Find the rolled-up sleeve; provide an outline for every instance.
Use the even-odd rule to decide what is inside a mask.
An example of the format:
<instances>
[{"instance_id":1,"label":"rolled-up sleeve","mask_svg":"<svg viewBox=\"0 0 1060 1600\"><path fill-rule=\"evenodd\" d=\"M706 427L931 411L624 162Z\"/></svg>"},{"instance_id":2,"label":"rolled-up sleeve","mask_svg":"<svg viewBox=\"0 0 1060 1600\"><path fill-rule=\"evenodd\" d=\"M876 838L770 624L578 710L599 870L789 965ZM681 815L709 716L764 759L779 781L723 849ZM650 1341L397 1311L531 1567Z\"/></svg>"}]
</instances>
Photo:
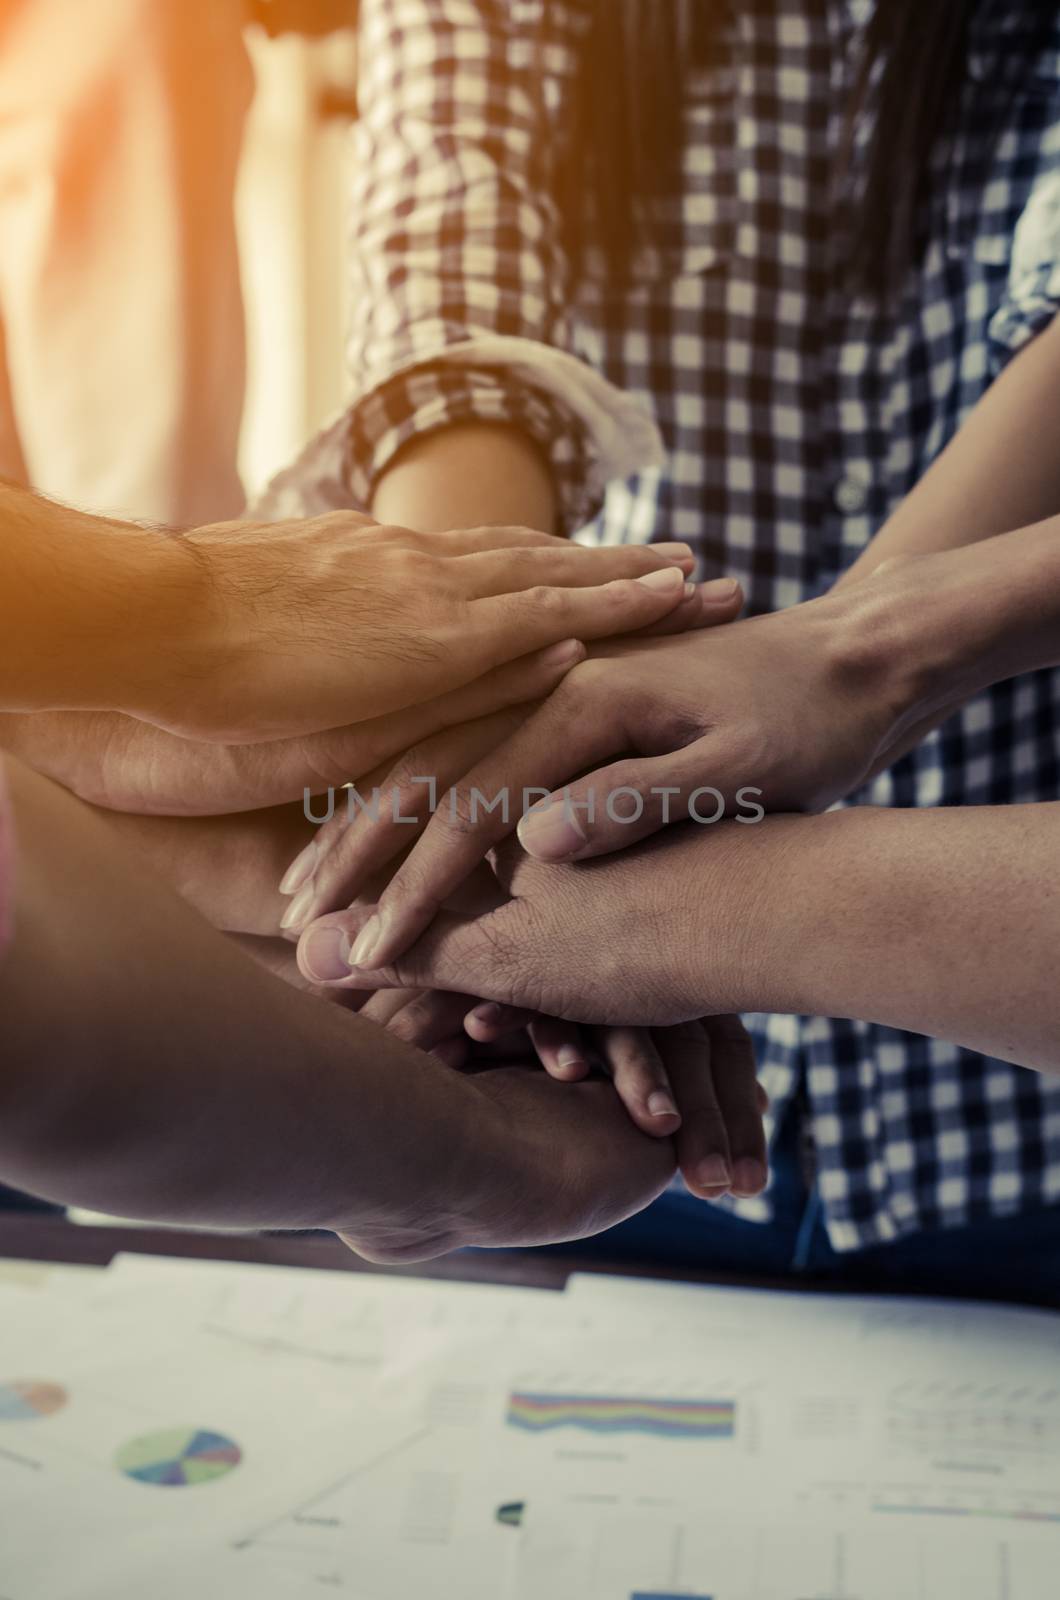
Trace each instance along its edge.
<instances>
[{"instance_id":1,"label":"rolled-up sleeve","mask_svg":"<svg viewBox=\"0 0 1060 1600\"><path fill-rule=\"evenodd\" d=\"M646 416L575 355L570 316L570 271L551 172L561 147L587 15L586 0L360 0L358 118L355 133L350 255L352 327L347 350L354 397L348 416L349 484L358 503L369 504L375 484L399 449L412 438L455 423L473 420L514 424L536 441L552 467L563 525L572 530L594 514L608 479L657 462L658 438Z\"/></svg>"},{"instance_id":2,"label":"rolled-up sleeve","mask_svg":"<svg viewBox=\"0 0 1060 1600\"><path fill-rule=\"evenodd\" d=\"M1047 135L1048 167L1035 184L1015 232L1006 294L989 327L995 364L1000 367L1048 325L1060 310L1060 124L1054 124Z\"/></svg>"}]
</instances>

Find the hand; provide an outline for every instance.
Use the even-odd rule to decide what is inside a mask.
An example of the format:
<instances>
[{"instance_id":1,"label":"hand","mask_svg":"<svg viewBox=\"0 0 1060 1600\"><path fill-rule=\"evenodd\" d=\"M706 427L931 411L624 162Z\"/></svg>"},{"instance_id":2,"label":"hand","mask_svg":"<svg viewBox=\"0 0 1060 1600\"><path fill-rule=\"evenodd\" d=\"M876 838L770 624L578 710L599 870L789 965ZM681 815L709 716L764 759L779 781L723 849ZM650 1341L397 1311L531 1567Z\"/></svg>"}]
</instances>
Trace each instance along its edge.
<instances>
[{"instance_id":1,"label":"hand","mask_svg":"<svg viewBox=\"0 0 1060 1600\"><path fill-rule=\"evenodd\" d=\"M229 745L185 739L132 717L110 712L72 711L0 714L0 744L33 768L94 805L117 811L184 816L212 816L283 804L356 780L437 732L546 695L585 654L580 645L544 650L485 675L471 684L395 714L305 737L258 744ZM498 725L506 734L518 725L515 719Z\"/></svg>"},{"instance_id":2,"label":"hand","mask_svg":"<svg viewBox=\"0 0 1060 1600\"><path fill-rule=\"evenodd\" d=\"M274 941L290 952L291 947L280 935L285 904L276 887L276 868L313 830L298 806L287 806L216 817L180 818L99 811L95 813L126 852L132 852L218 930L226 933L254 936L262 947Z\"/></svg>"},{"instance_id":3,"label":"hand","mask_svg":"<svg viewBox=\"0 0 1060 1600\"><path fill-rule=\"evenodd\" d=\"M639 1130L653 1138L675 1137L679 1168L691 1193L714 1201L730 1190L740 1198L759 1193L767 1180L766 1145L762 1118L769 1101L756 1079L752 1042L738 1017L719 1017L672 1028L653 1030L623 1027L589 1029L494 1003L477 1004L467 995L442 991L386 989L373 993L360 1013L454 1068L478 1057L509 1054L524 1029L548 1074L568 1084L585 1080L596 1065L611 1081L616 1093ZM350 998L358 991L324 986L323 992Z\"/></svg>"},{"instance_id":4,"label":"hand","mask_svg":"<svg viewBox=\"0 0 1060 1600\"><path fill-rule=\"evenodd\" d=\"M365 967L388 965L420 934L466 874L516 826L524 790L553 791L551 806L523 816L518 833L526 851L544 861L580 860L630 846L672 821L714 821L725 812L753 822L767 810L823 809L863 781L895 737L912 692L867 624L869 582L836 595L735 624L715 633L606 645L568 675L554 695L500 748L473 766L438 807L420 840L381 897L376 918L363 931L356 958ZM482 806L503 793L510 797L508 814Z\"/></svg>"},{"instance_id":5,"label":"hand","mask_svg":"<svg viewBox=\"0 0 1060 1600\"><path fill-rule=\"evenodd\" d=\"M381 1196L369 1218L336 1227L341 1237L360 1255L373 1262L398 1264L426 1260L465 1247L523 1247L586 1238L629 1218L659 1196L674 1174L673 1143L646 1138L635 1129L608 1083L597 1078L569 1086L558 1084L532 1065L495 1066L465 1080L477 1103L473 1114L464 1116L465 1152L451 1170L439 1158L436 1129L415 1125L401 1129L401 1174L421 1173L423 1185L410 1193L407 1176L400 1176L402 1187L387 1205Z\"/></svg>"},{"instance_id":6,"label":"hand","mask_svg":"<svg viewBox=\"0 0 1060 1600\"><path fill-rule=\"evenodd\" d=\"M428 778L441 795L480 759L499 746L518 729L534 709L532 705L504 710L434 733L405 750L395 766L384 763L353 790L335 796L334 814L317 828L308 844L288 867L278 888L292 900L283 927L295 935L326 912L351 905L355 895L377 899L393 872L395 862L410 849L429 818ZM490 895L488 905L453 907L462 910L490 909L497 902L496 885L486 872ZM473 873L459 887L461 894L473 892Z\"/></svg>"},{"instance_id":7,"label":"hand","mask_svg":"<svg viewBox=\"0 0 1060 1600\"><path fill-rule=\"evenodd\" d=\"M707 832L688 825L615 856L586 863L557 866L539 863L512 846L498 853L494 870L511 897L484 914L442 914L409 949L383 968L352 967L352 950L370 912L366 904L325 916L307 927L299 942L299 963L311 981L365 989L391 987L447 989L574 1022L630 1026L665 1026L717 1014L756 1009L759 980L755 952L746 933L758 885L754 864L757 839L775 840L777 817L752 830L728 821ZM769 863L776 870L782 861L774 848Z\"/></svg>"},{"instance_id":8,"label":"hand","mask_svg":"<svg viewBox=\"0 0 1060 1600\"><path fill-rule=\"evenodd\" d=\"M284 986L241 957L145 872L127 872L125 856L100 821L58 787L13 764L13 794L27 869L20 887L18 936L0 972L0 1009L4 1017L4 1069L0 1076L0 1170L8 1180L55 1199L132 1216L208 1225L335 1228L371 1255L426 1256L459 1244L503 1245L568 1239L610 1225L650 1202L673 1176L673 1145L638 1134L606 1083L566 1086L507 1066L473 1077L451 1072L361 1020ZM188 1006L194 992L208 1003Z\"/></svg>"},{"instance_id":9,"label":"hand","mask_svg":"<svg viewBox=\"0 0 1060 1600\"><path fill-rule=\"evenodd\" d=\"M589 549L528 529L496 528L423 536L345 511L309 520L278 524L238 522L190 531L181 542L205 575L202 604L183 652L173 649L175 670L146 697L152 701L121 708L184 737L239 743L298 736L376 718L463 686L497 667L565 640L602 638L649 626L685 604L692 626L704 608L700 590L686 595L684 580L693 563L687 545ZM729 585L724 609L733 616L740 601L735 585Z\"/></svg>"}]
</instances>

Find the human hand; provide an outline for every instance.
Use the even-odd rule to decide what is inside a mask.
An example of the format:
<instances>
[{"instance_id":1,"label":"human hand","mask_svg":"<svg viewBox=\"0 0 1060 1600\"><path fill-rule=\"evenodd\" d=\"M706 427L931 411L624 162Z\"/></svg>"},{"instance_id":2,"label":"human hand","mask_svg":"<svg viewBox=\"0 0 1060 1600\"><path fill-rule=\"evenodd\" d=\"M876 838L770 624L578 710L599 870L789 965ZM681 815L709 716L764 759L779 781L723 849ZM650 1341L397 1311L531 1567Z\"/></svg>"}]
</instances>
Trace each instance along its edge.
<instances>
[{"instance_id":1,"label":"human hand","mask_svg":"<svg viewBox=\"0 0 1060 1600\"><path fill-rule=\"evenodd\" d=\"M389 880L395 864L412 846L429 818L430 784L440 795L473 765L511 736L531 713L534 706L518 706L433 733L404 751L395 764L383 763L352 790L334 796L334 813L316 828L309 842L284 871L278 892L291 898L283 926L293 936L325 913L351 905L357 897L376 899ZM472 895L483 887L483 875L471 873L453 894ZM495 881L485 872L492 898L481 905L463 904L458 908L467 912L490 909L497 901Z\"/></svg>"},{"instance_id":2,"label":"human hand","mask_svg":"<svg viewBox=\"0 0 1060 1600\"><path fill-rule=\"evenodd\" d=\"M291 946L281 936L285 903L276 888L276 868L313 830L298 806L288 806L214 817L143 816L102 810L95 813L128 854L136 856L220 932L252 936L263 944L274 940L290 952Z\"/></svg>"},{"instance_id":3,"label":"human hand","mask_svg":"<svg viewBox=\"0 0 1060 1600\"><path fill-rule=\"evenodd\" d=\"M0 744L34 769L95 805L116 811L183 816L212 816L284 804L355 780L451 725L455 729L501 710L544 697L585 654L584 647L572 643L524 657L459 689L397 713L302 738L238 745L184 739L138 719L116 713L77 710L28 713L0 713ZM516 718L496 726L506 734L517 726Z\"/></svg>"},{"instance_id":4,"label":"human hand","mask_svg":"<svg viewBox=\"0 0 1060 1600\"><path fill-rule=\"evenodd\" d=\"M599 647L503 745L472 767L431 817L420 840L396 872L357 948L357 960L366 968L390 964L421 932L469 871L515 827L524 791L552 791L551 804L522 817L518 834L526 850L543 861L580 860L630 846L672 821L715 821L723 812L756 822L766 810L821 810L864 780L894 737L913 692L864 620L874 614L863 598L869 583L782 612L737 623L713 633L660 640L618 641ZM509 795L509 808L484 809L499 795ZM346 889L357 887L357 872L347 876Z\"/></svg>"},{"instance_id":5,"label":"human hand","mask_svg":"<svg viewBox=\"0 0 1060 1600\"><path fill-rule=\"evenodd\" d=\"M648 627L683 606L693 627L705 611L736 615L740 596L732 584L720 609L684 583L694 559L685 544L593 549L523 528L490 528L425 536L344 511L315 518L282 523L233 522L189 531L179 543L203 576L189 637L170 646L171 671L129 686L135 700L120 708L186 738L241 743L300 736L380 717L456 689L509 662L567 640L603 638Z\"/></svg>"},{"instance_id":6,"label":"human hand","mask_svg":"<svg viewBox=\"0 0 1060 1600\"><path fill-rule=\"evenodd\" d=\"M401 1160L395 1163L395 1193L387 1205L384 1197L348 1225L338 1222L335 1230L356 1253L373 1262L399 1264L425 1260L465 1247L523 1247L588 1238L642 1210L665 1189L675 1170L672 1141L645 1138L629 1120L609 1083L598 1078L563 1086L532 1064L492 1066L463 1080L473 1105L461 1110L462 1143L455 1160L440 1157L437 1128L413 1125L400 1130ZM408 1191L409 1173L419 1175L415 1190Z\"/></svg>"},{"instance_id":7,"label":"human hand","mask_svg":"<svg viewBox=\"0 0 1060 1600\"><path fill-rule=\"evenodd\" d=\"M752 1042L737 1016L718 1017L665 1029L614 1027L584 1029L570 1023L495 1003L480 1004L464 993L433 990L380 989L372 994L360 1013L452 1067L462 1067L470 1060L508 1055L524 1030L542 1066L553 1077L568 1084L583 1081L595 1070L604 1074L639 1130L653 1138L675 1138L679 1168L690 1191L705 1200L715 1200L730 1191L741 1198L761 1192L767 1173L763 1116L769 1101L756 1079ZM321 991L350 998L359 991L323 986Z\"/></svg>"},{"instance_id":8,"label":"human hand","mask_svg":"<svg viewBox=\"0 0 1060 1600\"><path fill-rule=\"evenodd\" d=\"M329 914L308 925L299 942L299 961L308 978L348 988L435 988L479 995L482 999L579 1023L624 1026L666 1026L716 1014L758 1009L761 976L750 932L759 887L757 843L769 844L768 870L781 871L786 818L771 818L754 830L725 821L709 832L686 824L619 854L580 864L552 865L537 862L511 844L496 853L494 869L506 897L486 911L468 915L446 910L411 947L383 968L352 966L353 951L372 909L367 903Z\"/></svg>"}]
</instances>

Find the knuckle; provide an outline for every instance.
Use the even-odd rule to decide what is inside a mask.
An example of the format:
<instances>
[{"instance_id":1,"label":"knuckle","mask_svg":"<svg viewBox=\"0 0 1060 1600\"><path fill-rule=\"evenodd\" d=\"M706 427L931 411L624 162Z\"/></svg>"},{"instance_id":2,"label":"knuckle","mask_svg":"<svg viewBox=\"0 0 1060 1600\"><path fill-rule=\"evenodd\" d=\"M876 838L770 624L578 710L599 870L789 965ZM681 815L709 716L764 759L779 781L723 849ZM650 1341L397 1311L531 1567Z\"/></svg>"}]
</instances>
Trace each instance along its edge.
<instances>
[{"instance_id":1,"label":"knuckle","mask_svg":"<svg viewBox=\"0 0 1060 1600\"><path fill-rule=\"evenodd\" d=\"M492 825L504 820L504 810L490 811L485 810L482 796L486 795L486 801L492 803L493 795L474 785L459 785L450 789L445 797L444 805L437 814L438 826L445 830L450 839L461 842L479 835Z\"/></svg>"},{"instance_id":2,"label":"knuckle","mask_svg":"<svg viewBox=\"0 0 1060 1600\"><path fill-rule=\"evenodd\" d=\"M605 695L610 695L621 689L621 682L614 663L604 658L591 658L576 665L567 675L553 697L557 701L595 699Z\"/></svg>"},{"instance_id":3,"label":"knuckle","mask_svg":"<svg viewBox=\"0 0 1060 1600\"><path fill-rule=\"evenodd\" d=\"M555 617L565 613L567 609L567 597L565 591L540 582L526 590L517 598L533 609L539 616L547 618Z\"/></svg>"},{"instance_id":4,"label":"knuckle","mask_svg":"<svg viewBox=\"0 0 1060 1600\"><path fill-rule=\"evenodd\" d=\"M416 858L418 852L414 852L395 874L380 903L399 903L403 910L415 917L421 916L429 918L439 909L440 900L431 887L432 875L426 865L421 865Z\"/></svg>"},{"instance_id":5,"label":"knuckle","mask_svg":"<svg viewBox=\"0 0 1060 1600\"><path fill-rule=\"evenodd\" d=\"M638 760L629 760L619 763L611 770L609 787L613 790L622 789L632 790L639 795L646 798L657 775L649 770Z\"/></svg>"}]
</instances>

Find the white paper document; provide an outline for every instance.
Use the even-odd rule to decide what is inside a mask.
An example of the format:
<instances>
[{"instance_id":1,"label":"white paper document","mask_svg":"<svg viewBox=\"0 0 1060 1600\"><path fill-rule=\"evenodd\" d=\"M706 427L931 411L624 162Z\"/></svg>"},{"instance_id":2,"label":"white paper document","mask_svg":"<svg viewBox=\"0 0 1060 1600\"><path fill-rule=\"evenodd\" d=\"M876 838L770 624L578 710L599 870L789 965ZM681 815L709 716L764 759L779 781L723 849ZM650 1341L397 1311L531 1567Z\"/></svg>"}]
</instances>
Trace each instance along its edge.
<instances>
[{"instance_id":1,"label":"white paper document","mask_svg":"<svg viewBox=\"0 0 1060 1600\"><path fill-rule=\"evenodd\" d=\"M574 1279L565 1294L401 1278L125 1257L104 1273L0 1275L0 1600L265 1600L336 1593L359 1600L1057 1600L1060 1584L1060 1318L1044 1313L920 1301L769 1294L591 1277Z\"/></svg>"}]
</instances>

